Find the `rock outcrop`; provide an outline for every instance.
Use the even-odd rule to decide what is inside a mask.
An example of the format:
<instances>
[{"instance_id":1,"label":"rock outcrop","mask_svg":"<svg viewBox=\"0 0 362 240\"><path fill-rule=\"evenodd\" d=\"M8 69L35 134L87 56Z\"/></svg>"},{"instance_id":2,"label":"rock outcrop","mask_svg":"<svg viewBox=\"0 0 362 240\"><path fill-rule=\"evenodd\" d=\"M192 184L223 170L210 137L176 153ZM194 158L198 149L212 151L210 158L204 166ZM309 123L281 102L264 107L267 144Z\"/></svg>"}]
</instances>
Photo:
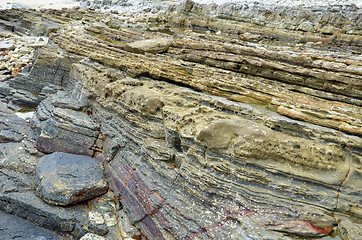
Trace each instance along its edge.
<instances>
[{"instance_id":1,"label":"rock outcrop","mask_svg":"<svg viewBox=\"0 0 362 240\"><path fill-rule=\"evenodd\" d=\"M33 120L33 125L35 129L36 139L36 145L39 150L45 153L62 152L92 156L95 153L93 148L97 140L99 133L99 125L92 120L86 113L75 111L82 109L83 105L81 102L74 102L74 99L68 98L67 97L64 92L59 92L59 94L50 96L41 102L37 109L35 117Z\"/></svg>"},{"instance_id":2,"label":"rock outcrop","mask_svg":"<svg viewBox=\"0 0 362 240\"><path fill-rule=\"evenodd\" d=\"M24 169L21 176L28 179L41 155L59 151L90 156L104 163L110 182L111 193L88 202L88 212L70 221L73 225L65 227L59 223L58 229L83 238L97 238L198 239L290 239L294 237L320 237L337 234L343 239L358 239L361 227L362 143L362 70L360 26L361 8L348 7L297 9L285 7L273 7L269 10L262 4L253 6L230 4L220 6L195 4L191 1L185 1L166 12L147 14L126 22L124 16L93 11L56 10L40 12L9 10L6 16L17 14L42 16L41 24L58 23L59 28L49 34L49 45L37 47L34 65L28 74L7 80L5 85L0 85L0 94L11 100L17 88L43 93L38 98L40 102L32 120L33 132L27 124L23 131L15 131L10 124L0 130L1 147L14 149L24 143L34 159L30 162L16 161L9 157L11 150L0 150L6 171ZM3 193L4 197L0 197L0 208L12 213L13 209L5 209L3 202L10 198L9 193ZM34 186L25 185L28 194L33 194ZM4 106L3 114L14 115ZM34 222L39 220L16 213ZM46 209L59 209L44 203Z\"/></svg>"}]
</instances>

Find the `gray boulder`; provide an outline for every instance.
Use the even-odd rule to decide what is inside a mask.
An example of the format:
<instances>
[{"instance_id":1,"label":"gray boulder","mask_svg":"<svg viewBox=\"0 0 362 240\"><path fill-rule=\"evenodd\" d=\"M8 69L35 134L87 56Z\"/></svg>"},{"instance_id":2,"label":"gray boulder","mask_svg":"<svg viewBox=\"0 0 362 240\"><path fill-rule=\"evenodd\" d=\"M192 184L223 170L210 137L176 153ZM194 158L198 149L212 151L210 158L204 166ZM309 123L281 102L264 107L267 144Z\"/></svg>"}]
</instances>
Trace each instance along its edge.
<instances>
[{"instance_id":1,"label":"gray boulder","mask_svg":"<svg viewBox=\"0 0 362 240\"><path fill-rule=\"evenodd\" d=\"M105 172L102 164L97 160L87 156L78 155L63 153L55 153L42 157L37 164L35 174L37 192L39 197L49 204L65 206L74 204L79 202L97 197L105 193L109 187L105 176Z\"/></svg>"}]
</instances>

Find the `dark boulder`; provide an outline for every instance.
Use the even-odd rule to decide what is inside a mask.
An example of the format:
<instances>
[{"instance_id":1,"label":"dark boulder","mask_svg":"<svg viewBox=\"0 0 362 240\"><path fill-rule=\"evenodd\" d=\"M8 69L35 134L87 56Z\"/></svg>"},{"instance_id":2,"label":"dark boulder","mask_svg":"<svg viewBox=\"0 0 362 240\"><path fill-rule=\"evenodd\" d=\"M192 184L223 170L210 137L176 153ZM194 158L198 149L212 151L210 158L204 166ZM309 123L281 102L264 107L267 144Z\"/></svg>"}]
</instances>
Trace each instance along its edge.
<instances>
[{"instance_id":1,"label":"dark boulder","mask_svg":"<svg viewBox=\"0 0 362 240\"><path fill-rule=\"evenodd\" d=\"M35 173L37 190L39 197L49 204L67 206L102 195L107 191L108 187L104 169L101 163L95 159L87 156L69 154L65 153L55 153L53 154L42 157L37 164Z\"/></svg>"},{"instance_id":2,"label":"dark boulder","mask_svg":"<svg viewBox=\"0 0 362 240\"><path fill-rule=\"evenodd\" d=\"M12 99L12 101L14 104L26 107L34 108L35 107L39 104L39 102L38 98L34 96L31 92L23 90L18 90L13 94Z\"/></svg>"}]
</instances>

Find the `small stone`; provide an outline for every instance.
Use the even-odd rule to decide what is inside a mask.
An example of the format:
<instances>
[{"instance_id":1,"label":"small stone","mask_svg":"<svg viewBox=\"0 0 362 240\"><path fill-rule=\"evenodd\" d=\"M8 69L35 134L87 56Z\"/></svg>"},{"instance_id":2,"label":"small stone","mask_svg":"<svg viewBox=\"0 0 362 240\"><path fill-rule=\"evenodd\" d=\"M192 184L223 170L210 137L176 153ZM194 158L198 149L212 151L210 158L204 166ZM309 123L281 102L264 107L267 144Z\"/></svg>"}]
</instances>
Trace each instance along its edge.
<instances>
[{"instance_id":1,"label":"small stone","mask_svg":"<svg viewBox=\"0 0 362 240\"><path fill-rule=\"evenodd\" d=\"M78 155L63 153L54 153L45 156L40 159L36 166L35 178L36 177L37 190L39 197L49 204L56 205L66 206L97 197L105 193L108 189L108 184L105 177L105 172L102 164L95 159L87 156Z\"/></svg>"},{"instance_id":2,"label":"small stone","mask_svg":"<svg viewBox=\"0 0 362 240\"><path fill-rule=\"evenodd\" d=\"M80 238L80 240L104 240L107 239L103 237L92 233L87 233L87 234Z\"/></svg>"},{"instance_id":3,"label":"small stone","mask_svg":"<svg viewBox=\"0 0 362 240\"><path fill-rule=\"evenodd\" d=\"M340 30L334 27L330 26L325 26L319 31L324 34L330 35L340 32Z\"/></svg>"},{"instance_id":4,"label":"small stone","mask_svg":"<svg viewBox=\"0 0 362 240\"><path fill-rule=\"evenodd\" d=\"M10 50L14 49L14 44L10 43L0 42L0 50Z\"/></svg>"},{"instance_id":5,"label":"small stone","mask_svg":"<svg viewBox=\"0 0 362 240\"><path fill-rule=\"evenodd\" d=\"M23 55L26 54L30 53L29 52L29 49L25 47L23 47L19 49L19 53Z\"/></svg>"},{"instance_id":6,"label":"small stone","mask_svg":"<svg viewBox=\"0 0 362 240\"><path fill-rule=\"evenodd\" d=\"M101 213L94 211L90 211L88 214L88 218L86 224L89 231L96 234L103 236L107 234L109 230Z\"/></svg>"},{"instance_id":7,"label":"small stone","mask_svg":"<svg viewBox=\"0 0 362 240\"><path fill-rule=\"evenodd\" d=\"M314 25L310 22L307 21L303 22L298 26L297 30L300 30L306 32L312 32L313 30Z\"/></svg>"},{"instance_id":8,"label":"small stone","mask_svg":"<svg viewBox=\"0 0 362 240\"><path fill-rule=\"evenodd\" d=\"M126 212L123 210L122 210L117 213L120 225L121 225L120 229L122 229L122 234L124 238L129 237L133 238L140 235L140 233L138 229L133 226L132 227L131 221L128 216Z\"/></svg>"},{"instance_id":9,"label":"small stone","mask_svg":"<svg viewBox=\"0 0 362 240\"><path fill-rule=\"evenodd\" d=\"M241 40L250 41L257 41L261 40L262 36L257 34L253 34L249 32L247 32L243 33L241 36L240 34L240 38Z\"/></svg>"}]
</instances>

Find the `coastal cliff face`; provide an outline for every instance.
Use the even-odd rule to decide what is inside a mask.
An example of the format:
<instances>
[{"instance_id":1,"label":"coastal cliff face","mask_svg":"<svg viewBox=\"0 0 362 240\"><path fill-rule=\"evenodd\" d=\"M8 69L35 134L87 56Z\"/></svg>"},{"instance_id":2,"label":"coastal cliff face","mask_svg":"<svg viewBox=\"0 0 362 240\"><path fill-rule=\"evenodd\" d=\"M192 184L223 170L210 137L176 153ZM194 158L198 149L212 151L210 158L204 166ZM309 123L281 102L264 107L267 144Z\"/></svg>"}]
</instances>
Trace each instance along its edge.
<instances>
[{"instance_id":1,"label":"coastal cliff face","mask_svg":"<svg viewBox=\"0 0 362 240\"><path fill-rule=\"evenodd\" d=\"M181 4L170 6L167 11L146 12L137 16L113 13L104 13L88 10L9 10L1 12L1 26L27 34L49 36L49 44L35 47L35 58L29 71L4 81L0 91L6 101L14 101L16 91L31 91L39 93L36 111L29 127L24 127L28 137L26 151L31 153L33 164L22 173L22 178L30 178L38 159L45 154L60 152L92 156L104 164L110 186L109 194L87 203L88 210L71 209L73 226L52 228L79 237L87 233L99 234L108 239L146 238L151 239L292 239L296 237L320 237L337 234L343 239L357 239L361 236L362 220L362 60L361 56L362 42L362 10L353 6L340 6L297 9L290 7L233 4L219 5L200 5L188 0ZM4 193L0 199L0 209L34 221L33 217L24 216L1 204L10 197ZM94 224L94 212L100 213L101 224ZM4 159L0 169L14 170ZM30 18L38 23L35 29L26 24ZM20 144L13 132L13 138L2 142ZM8 152L0 149L0 157L6 159ZM47 227L46 219L36 223Z\"/></svg>"}]
</instances>

